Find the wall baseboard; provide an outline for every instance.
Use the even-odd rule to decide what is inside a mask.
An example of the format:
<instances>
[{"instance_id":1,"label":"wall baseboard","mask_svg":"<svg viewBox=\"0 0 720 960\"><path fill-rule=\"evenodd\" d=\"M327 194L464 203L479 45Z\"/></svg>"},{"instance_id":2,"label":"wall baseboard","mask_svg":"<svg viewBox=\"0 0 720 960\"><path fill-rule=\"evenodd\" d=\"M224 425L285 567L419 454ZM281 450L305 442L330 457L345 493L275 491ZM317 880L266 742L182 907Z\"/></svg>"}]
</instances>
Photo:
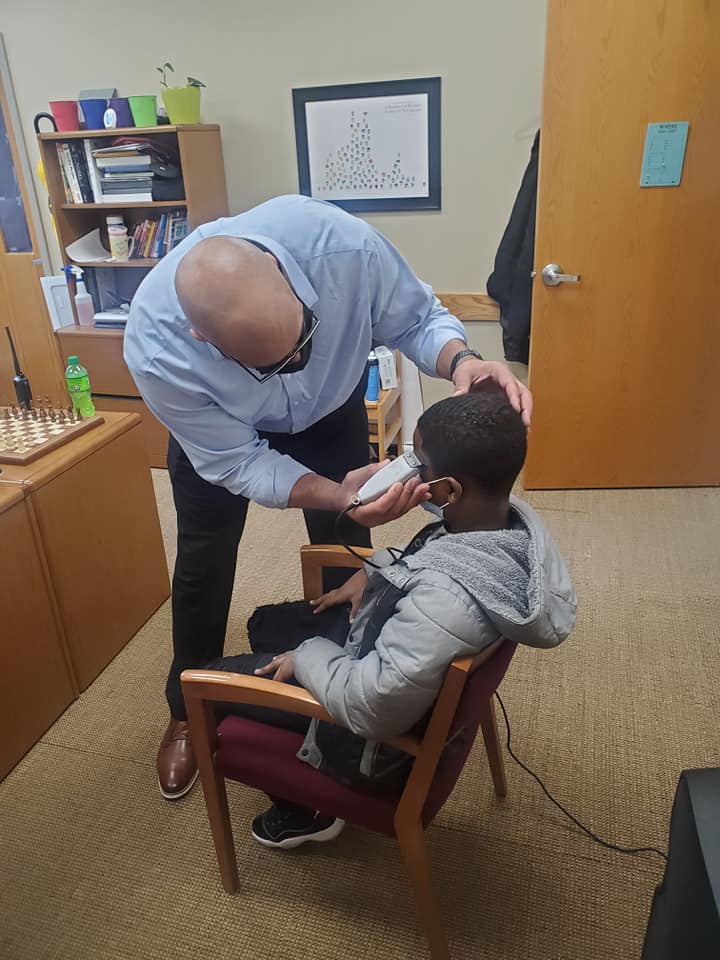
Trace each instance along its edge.
<instances>
[{"instance_id":1,"label":"wall baseboard","mask_svg":"<svg viewBox=\"0 0 720 960\"><path fill-rule=\"evenodd\" d=\"M448 310L464 322L498 322L500 317L498 304L487 293L454 293L436 293L437 297Z\"/></svg>"}]
</instances>

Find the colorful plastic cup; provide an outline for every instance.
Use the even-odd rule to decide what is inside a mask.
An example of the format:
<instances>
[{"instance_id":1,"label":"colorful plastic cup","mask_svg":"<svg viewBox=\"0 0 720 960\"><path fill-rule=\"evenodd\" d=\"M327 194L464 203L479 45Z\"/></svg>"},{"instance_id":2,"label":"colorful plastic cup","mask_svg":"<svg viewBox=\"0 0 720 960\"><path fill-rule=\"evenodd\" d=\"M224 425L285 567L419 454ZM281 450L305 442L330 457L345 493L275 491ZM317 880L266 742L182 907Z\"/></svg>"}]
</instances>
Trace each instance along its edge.
<instances>
[{"instance_id":1,"label":"colorful plastic cup","mask_svg":"<svg viewBox=\"0 0 720 960\"><path fill-rule=\"evenodd\" d=\"M132 96L128 97L130 107L134 121L135 127L153 127L157 125L157 107L155 95L149 96L145 95L143 96Z\"/></svg>"},{"instance_id":2,"label":"colorful plastic cup","mask_svg":"<svg viewBox=\"0 0 720 960\"><path fill-rule=\"evenodd\" d=\"M107 107L107 102L105 99L93 98L80 100L80 104L85 120L86 129L91 130L104 129L104 113Z\"/></svg>"},{"instance_id":3,"label":"colorful plastic cup","mask_svg":"<svg viewBox=\"0 0 720 960\"><path fill-rule=\"evenodd\" d=\"M108 105L115 110L117 121L117 127L124 128L129 128L135 126L133 116L127 96L120 98L111 98Z\"/></svg>"},{"instance_id":4,"label":"colorful plastic cup","mask_svg":"<svg viewBox=\"0 0 720 960\"><path fill-rule=\"evenodd\" d=\"M76 131L80 129L78 110L78 105L76 100L64 100L62 101L51 101L49 105L58 130L67 132L72 131Z\"/></svg>"}]
</instances>

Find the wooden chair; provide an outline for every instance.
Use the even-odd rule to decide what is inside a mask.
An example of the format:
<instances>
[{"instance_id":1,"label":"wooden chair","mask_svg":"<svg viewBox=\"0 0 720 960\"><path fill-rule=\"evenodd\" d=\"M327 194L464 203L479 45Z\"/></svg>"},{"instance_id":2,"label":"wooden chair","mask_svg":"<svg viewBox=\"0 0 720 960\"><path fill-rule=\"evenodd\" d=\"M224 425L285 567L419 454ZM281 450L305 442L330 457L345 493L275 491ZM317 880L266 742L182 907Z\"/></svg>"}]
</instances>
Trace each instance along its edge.
<instances>
[{"instance_id":1,"label":"wooden chair","mask_svg":"<svg viewBox=\"0 0 720 960\"><path fill-rule=\"evenodd\" d=\"M301 734L231 715L216 724L215 703L244 703L281 709L333 722L321 705L305 689L262 678L207 670L185 670L182 675L182 685L223 886L228 893L236 892L239 880L225 785L228 778L397 839L415 896L419 918L428 939L432 960L449 960L450 954L432 884L424 831L447 800L463 768L480 726L482 730L496 795L506 796L505 774L492 696L506 673L516 645L502 638L476 656L456 659L450 667L422 739L407 734L388 741L416 758L402 794L394 797L376 797L350 789L295 758L303 739ZM342 547L309 546L300 550L305 598L320 596L323 567L359 565Z\"/></svg>"}]
</instances>

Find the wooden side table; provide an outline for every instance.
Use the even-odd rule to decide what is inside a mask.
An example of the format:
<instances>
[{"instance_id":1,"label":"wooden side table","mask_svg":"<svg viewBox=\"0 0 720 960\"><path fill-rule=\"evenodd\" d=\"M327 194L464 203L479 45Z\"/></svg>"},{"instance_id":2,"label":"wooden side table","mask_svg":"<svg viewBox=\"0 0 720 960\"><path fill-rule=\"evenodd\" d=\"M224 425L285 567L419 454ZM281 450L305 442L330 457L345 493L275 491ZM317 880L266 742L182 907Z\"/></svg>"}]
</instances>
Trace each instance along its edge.
<instances>
[{"instance_id":1,"label":"wooden side table","mask_svg":"<svg viewBox=\"0 0 720 960\"><path fill-rule=\"evenodd\" d=\"M140 417L126 413L103 413L106 422L29 464L21 466L0 464L0 490L12 489L23 494L28 511L37 526L39 561L47 567L52 602L56 605L60 632L69 658L72 677L77 689L83 691L165 600L170 591L165 555L149 468L141 440Z\"/></svg>"},{"instance_id":2,"label":"wooden side table","mask_svg":"<svg viewBox=\"0 0 720 960\"><path fill-rule=\"evenodd\" d=\"M402 453L403 442L402 429L402 414L400 369L399 358L396 351L395 356L397 376L397 387L387 390L381 390L378 401L374 402L366 401L369 429L369 442L378 446L378 458L381 462L386 458L389 447L395 442L398 455Z\"/></svg>"}]
</instances>

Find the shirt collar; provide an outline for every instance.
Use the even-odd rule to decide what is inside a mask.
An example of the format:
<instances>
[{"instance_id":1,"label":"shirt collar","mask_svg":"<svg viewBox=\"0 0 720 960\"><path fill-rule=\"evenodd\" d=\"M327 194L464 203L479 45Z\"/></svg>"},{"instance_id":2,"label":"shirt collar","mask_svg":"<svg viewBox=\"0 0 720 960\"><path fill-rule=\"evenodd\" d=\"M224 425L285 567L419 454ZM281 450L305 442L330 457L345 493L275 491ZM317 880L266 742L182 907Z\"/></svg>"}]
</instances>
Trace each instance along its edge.
<instances>
[{"instance_id":1,"label":"shirt collar","mask_svg":"<svg viewBox=\"0 0 720 960\"><path fill-rule=\"evenodd\" d=\"M319 299L318 295L292 255L284 246L274 239L258 234L249 234L242 237L242 238L267 250L275 256L278 261L283 272L296 295L309 310L313 310Z\"/></svg>"}]
</instances>

